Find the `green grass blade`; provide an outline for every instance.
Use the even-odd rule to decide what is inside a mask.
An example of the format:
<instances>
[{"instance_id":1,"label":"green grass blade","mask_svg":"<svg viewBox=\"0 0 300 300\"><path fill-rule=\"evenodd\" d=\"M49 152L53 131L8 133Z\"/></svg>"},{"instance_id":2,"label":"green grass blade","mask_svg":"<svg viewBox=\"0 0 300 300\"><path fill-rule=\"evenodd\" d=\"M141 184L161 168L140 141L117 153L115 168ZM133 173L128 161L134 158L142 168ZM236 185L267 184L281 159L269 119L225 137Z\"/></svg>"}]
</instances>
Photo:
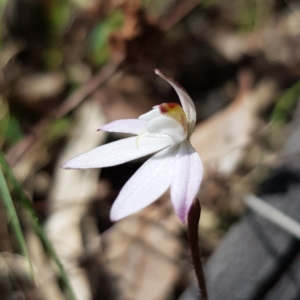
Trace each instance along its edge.
<instances>
[{"instance_id":1,"label":"green grass blade","mask_svg":"<svg viewBox=\"0 0 300 300\"><path fill-rule=\"evenodd\" d=\"M0 195L5 206L7 210L8 218L8 219L11 224L23 256L27 258L30 268L31 277L34 279L34 273L32 263L26 243L22 230L15 207L7 186L2 170L1 166L0 168Z\"/></svg>"},{"instance_id":2,"label":"green grass blade","mask_svg":"<svg viewBox=\"0 0 300 300\"><path fill-rule=\"evenodd\" d=\"M296 105L300 96L300 80L299 80L283 94L277 102L271 116L271 121L279 122L280 124L284 124L288 122L288 120L292 117L291 113Z\"/></svg>"},{"instance_id":3,"label":"green grass blade","mask_svg":"<svg viewBox=\"0 0 300 300\"><path fill-rule=\"evenodd\" d=\"M3 169L7 178L12 184L14 189L14 193L16 194L16 198L29 214L35 232L38 237L43 245L44 249L47 254L49 258L53 260L57 266L59 270L60 279L63 286L68 295L68 299L72 300L76 300L75 296L66 273L51 243L47 237L39 221L39 219L35 211L32 206L32 204L30 200L24 192L22 186L15 177L2 152L0 150L0 165Z\"/></svg>"}]
</instances>

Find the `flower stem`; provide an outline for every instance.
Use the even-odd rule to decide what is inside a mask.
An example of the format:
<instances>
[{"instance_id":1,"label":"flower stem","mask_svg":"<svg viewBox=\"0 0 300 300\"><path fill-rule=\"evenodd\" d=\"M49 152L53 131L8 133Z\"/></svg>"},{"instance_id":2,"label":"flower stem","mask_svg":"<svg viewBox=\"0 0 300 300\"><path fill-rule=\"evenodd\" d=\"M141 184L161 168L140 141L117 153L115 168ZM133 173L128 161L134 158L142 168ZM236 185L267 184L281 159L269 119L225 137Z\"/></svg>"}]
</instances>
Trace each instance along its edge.
<instances>
[{"instance_id":1,"label":"flower stem","mask_svg":"<svg viewBox=\"0 0 300 300\"><path fill-rule=\"evenodd\" d=\"M196 275L198 284L200 291L202 300L208 300L208 296L207 291L205 278L201 260L201 251L199 246L198 237L198 226L200 218L201 211L201 207L197 198L190 210L188 217L188 232L191 255L192 260Z\"/></svg>"}]
</instances>

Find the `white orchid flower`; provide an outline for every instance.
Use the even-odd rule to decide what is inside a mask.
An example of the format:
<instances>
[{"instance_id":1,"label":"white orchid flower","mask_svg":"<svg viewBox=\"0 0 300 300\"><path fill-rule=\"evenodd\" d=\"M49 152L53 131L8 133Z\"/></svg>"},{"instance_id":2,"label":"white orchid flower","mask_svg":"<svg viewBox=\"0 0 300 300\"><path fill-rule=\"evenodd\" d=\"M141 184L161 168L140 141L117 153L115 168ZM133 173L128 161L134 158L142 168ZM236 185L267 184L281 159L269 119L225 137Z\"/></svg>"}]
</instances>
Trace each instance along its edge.
<instances>
[{"instance_id":1,"label":"white orchid flower","mask_svg":"<svg viewBox=\"0 0 300 300\"><path fill-rule=\"evenodd\" d=\"M165 103L156 106L149 112L142 115L137 119L118 120L102 126L99 130L110 132L120 132L133 134L137 136L127 138L101 146L80 155L63 164L61 168L70 169L100 168L118 165L151 154L156 153L143 164L124 186L113 204L110 215L112 221L117 221L142 209L154 202L169 188L172 203L177 214L184 224L189 211L197 195L202 180L203 170L200 158L189 142L190 137L194 129L196 121L196 113L194 103L184 89L177 83L159 70L155 70L155 73L171 84L179 96L182 106L175 103Z\"/></svg>"}]
</instances>

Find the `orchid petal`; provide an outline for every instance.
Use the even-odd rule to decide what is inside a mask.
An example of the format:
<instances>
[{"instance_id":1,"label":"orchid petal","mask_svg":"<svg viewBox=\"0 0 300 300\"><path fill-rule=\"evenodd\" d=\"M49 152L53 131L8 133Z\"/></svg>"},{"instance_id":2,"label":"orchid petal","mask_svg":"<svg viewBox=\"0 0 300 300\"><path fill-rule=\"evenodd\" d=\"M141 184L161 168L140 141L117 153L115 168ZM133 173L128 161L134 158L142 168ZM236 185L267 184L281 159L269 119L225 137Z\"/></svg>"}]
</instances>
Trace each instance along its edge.
<instances>
[{"instance_id":1,"label":"orchid petal","mask_svg":"<svg viewBox=\"0 0 300 300\"><path fill-rule=\"evenodd\" d=\"M165 116L161 116L153 119L148 122L146 127L147 131L151 134L158 135L167 135L171 137L175 144L176 143L180 143L184 140L186 139L186 134L181 124L174 119L170 117Z\"/></svg>"},{"instance_id":2,"label":"orchid petal","mask_svg":"<svg viewBox=\"0 0 300 300\"><path fill-rule=\"evenodd\" d=\"M171 147L160 151L144 163L140 169L134 174L124 186L114 203L111 210L110 216L111 220L116 221L121 219L146 207L159 198L170 186L172 175L172 167L176 146Z\"/></svg>"},{"instance_id":3,"label":"orchid petal","mask_svg":"<svg viewBox=\"0 0 300 300\"><path fill-rule=\"evenodd\" d=\"M174 208L174 209L181 220L184 224L186 222L187 216L191 206L196 197L199 190L203 175L203 170L202 163L198 154L192 147L188 142L183 142L180 146L178 151L176 155L173 172L173 176L171 186L171 198Z\"/></svg>"},{"instance_id":4,"label":"orchid petal","mask_svg":"<svg viewBox=\"0 0 300 300\"><path fill-rule=\"evenodd\" d=\"M196 112L194 103L184 88L180 85L173 79L171 78L161 71L157 69L155 69L155 73L168 82L170 83L175 90L178 95L182 105L183 109L185 112L187 118L189 130L188 131L188 135L189 137L192 133L194 129L196 122Z\"/></svg>"},{"instance_id":5,"label":"orchid petal","mask_svg":"<svg viewBox=\"0 0 300 300\"><path fill-rule=\"evenodd\" d=\"M99 168L118 165L153 153L165 148L172 144L172 139L169 137L153 137L147 136L141 139L137 147L137 137L132 137L124 139L101 146L80 155L64 163L61 167L67 169L78 169Z\"/></svg>"},{"instance_id":6,"label":"orchid petal","mask_svg":"<svg viewBox=\"0 0 300 300\"><path fill-rule=\"evenodd\" d=\"M162 115L158 107L159 106L154 106L152 110L140 116L139 115L139 120L145 121L147 122L153 119L153 118L160 117Z\"/></svg>"},{"instance_id":7,"label":"orchid petal","mask_svg":"<svg viewBox=\"0 0 300 300\"><path fill-rule=\"evenodd\" d=\"M146 124L146 122L141 120L135 119L126 119L124 120L119 120L106 124L98 129L98 131L101 130L109 132L116 132L125 133L138 134L145 128Z\"/></svg>"}]
</instances>

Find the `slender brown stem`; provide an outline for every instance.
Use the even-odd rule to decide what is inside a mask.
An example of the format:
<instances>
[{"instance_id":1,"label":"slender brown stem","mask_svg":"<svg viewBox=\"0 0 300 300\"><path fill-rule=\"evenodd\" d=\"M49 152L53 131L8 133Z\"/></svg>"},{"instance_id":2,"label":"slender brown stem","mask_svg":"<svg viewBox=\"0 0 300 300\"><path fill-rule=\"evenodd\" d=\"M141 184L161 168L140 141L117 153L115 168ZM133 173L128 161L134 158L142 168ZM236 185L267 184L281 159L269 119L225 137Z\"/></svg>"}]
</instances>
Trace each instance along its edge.
<instances>
[{"instance_id":1,"label":"slender brown stem","mask_svg":"<svg viewBox=\"0 0 300 300\"><path fill-rule=\"evenodd\" d=\"M196 275L201 295L201 300L208 300L208 297L206 285L204 273L201 260L201 251L199 246L198 235L198 226L200 218L201 211L201 207L197 198L190 210L188 217L188 232L191 255L192 260Z\"/></svg>"}]
</instances>

